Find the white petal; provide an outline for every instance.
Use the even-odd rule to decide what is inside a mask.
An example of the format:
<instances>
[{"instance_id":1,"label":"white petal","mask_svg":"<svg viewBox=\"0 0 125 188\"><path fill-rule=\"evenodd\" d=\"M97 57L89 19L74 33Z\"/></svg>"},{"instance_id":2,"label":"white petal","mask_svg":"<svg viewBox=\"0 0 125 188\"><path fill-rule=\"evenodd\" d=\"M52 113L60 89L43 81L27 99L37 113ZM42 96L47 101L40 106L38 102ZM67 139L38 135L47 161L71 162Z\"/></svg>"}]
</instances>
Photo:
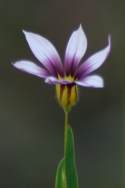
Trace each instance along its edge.
<instances>
[{"instance_id":1,"label":"white petal","mask_svg":"<svg viewBox=\"0 0 125 188\"><path fill-rule=\"evenodd\" d=\"M65 64L69 63L70 64L73 62L71 61L76 61L73 63L77 64L79 63L81 59L84 55L86 51L87 47L87 39L85 34L83 30L81 24L78 29L73 32L71 36L67 45L66 51L65 54ZM66 67L70 65L65 65Z\"/></svg>"},{"instance_id":2,"label":"white petal","mask_svg":"<svg viewBox=\"0 0 125 188\"><path fill-rule=\"evenodd\" d=\"M27 41L32 51L35 56L44 66L45 67L52 73L52 68L53 66L51 65L54 65L60 68L61 67L62 69L62 65L61 60L57 51L51 42L47 39L37 34L35 34L31 32L29 32L23 31L25 35Z\"/></svg>"},{"instance_id":3,"label":"white petal","mask_svg":"<svg viewBox=\"0 0 125 188\"><path fill-rule=\"evenodd\" d=\"M54 85L58 83L58 79L56 77L50 76L45 79L45 83L46 83Z\"/></svg>"},{"instance_id":4,"label":"white petal","mask_svg":"<svg viewBox=\"0 0 125 188\"><path fill-rule=\"evenodd\" d=\"M111 49L111 38L109 35L108 40L108 45L106 46L107 47L98 52L93 55L86 60L85 63L84 63L79 67L78 74L84 74L82 75L87 74L88 74L99 68L104 62L109 54Z\"/></svg>"},{"instance_id":5,"label":"white petal","mask_svg":"<svg viewBox=\"0 0 125 188\"><path fill-rule=\"evenodd\" d=\"M88 76L83 79L82 79L78 81L76 81L76 85L77 84L81 86L88 87L99 88L103 88L104 86L104 82L102 78L100 76L96 75L91 75L93 76Z\"/></svg>"},{"instance_id":6,"label":"white petal","mask_svg":"<svg viewBox=\"0 0 125 188\"><path fill-rule=\"evenodd\" d=\"M75 83L67 80L63 80L65 79L60 80L53 76L48 76L47 78L46 76L45 83L47 83L53 85L58 84L65 85L69 85L73 83Z\"/></svg>"},{"instance_id":7,"label":"white petal","mask_svg":"<svg viewBox=\"0 0 125 188\"><path fill-rule=\"evenodd\" d=\"M12 64L14 67L18 69L28 73L31 74L32 74L41 78L46 78L46 77L48 74L46 70L42 68L30 61L24 60L20 60L22 61L18 61Z\"/></svg>"}]
</instances>

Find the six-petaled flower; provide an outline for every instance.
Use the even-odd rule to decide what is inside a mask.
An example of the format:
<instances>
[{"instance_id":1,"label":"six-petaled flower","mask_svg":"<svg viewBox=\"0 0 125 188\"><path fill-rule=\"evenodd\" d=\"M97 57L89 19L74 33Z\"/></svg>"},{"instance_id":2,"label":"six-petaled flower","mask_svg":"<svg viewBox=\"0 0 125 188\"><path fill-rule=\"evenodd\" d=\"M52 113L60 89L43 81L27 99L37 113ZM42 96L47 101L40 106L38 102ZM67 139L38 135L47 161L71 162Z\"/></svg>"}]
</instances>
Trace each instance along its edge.
<instances>
[{"instance_id":1,"label":"six-petaled flower","mask_svg":"<svg viewBox=\"0 0 125 188\"><path fill-rule=\"evenodd\" d=\"M101 88L104 86L103 78L98 75L91 75L91 73L97 69L103 64L111 50L111 38L112 37L108 36L108 43L106 47L93 55L83 62L82 63L82 59L86 51L87 47L87 39L81 25L80 25L78 29L73 32L68 42L66 49L64 58L64 62L62 63L61 59L56 49L51 42L47 39L37 34L30 32L23 31L25 35L27 41L32 52L39 61L41 65L38 65L30 61L24 60L18 61L12 65L16 68L44 79L46 83L53 84L51 85L56 85L56 90L57 98L61 106L68 109L76 103L78 99L78 86L88 87Z\"/></svg>"}]
</instances>

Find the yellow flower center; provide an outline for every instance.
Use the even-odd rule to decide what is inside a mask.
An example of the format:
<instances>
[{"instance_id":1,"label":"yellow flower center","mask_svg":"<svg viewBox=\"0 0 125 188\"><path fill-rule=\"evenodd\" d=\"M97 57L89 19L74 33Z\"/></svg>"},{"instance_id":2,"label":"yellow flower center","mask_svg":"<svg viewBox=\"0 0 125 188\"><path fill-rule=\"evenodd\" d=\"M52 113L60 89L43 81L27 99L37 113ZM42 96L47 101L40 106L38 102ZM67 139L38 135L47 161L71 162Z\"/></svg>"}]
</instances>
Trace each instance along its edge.
<instances>
[{"instance_id":1,"label":"yellow flower center","mask_svg":"<svg viewBox=\"0 0 125 188\"><path fill-rule=\"evenodd\" d=\"M60 84L56 84L56 93L57 99L59 103L64 110L68 110L68 111L77 103L78 99L78 87L74 84L64 85ZM71 82L75 81L75 78L70 75L69 76L65 76L63 79L67 81L71 81ZM58 77L60 81L62 79L59 75Z\"/></svg>"}]
</instances>

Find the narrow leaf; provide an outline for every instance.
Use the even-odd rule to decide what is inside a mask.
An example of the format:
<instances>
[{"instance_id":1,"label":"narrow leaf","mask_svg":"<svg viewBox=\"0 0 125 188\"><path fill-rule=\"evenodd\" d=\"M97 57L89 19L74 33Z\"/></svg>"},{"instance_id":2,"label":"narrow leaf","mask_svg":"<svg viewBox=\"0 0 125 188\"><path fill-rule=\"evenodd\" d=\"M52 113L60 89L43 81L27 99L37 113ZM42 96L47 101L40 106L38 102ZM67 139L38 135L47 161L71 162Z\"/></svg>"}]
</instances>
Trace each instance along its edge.
<instances>
[{"instance_id":1,"label":"narrow leaf","mask_svg":"<svg viewBox=\"0 0 125 188\"><path fill-rule=\"evenodd\" d=\"M75 157L74 139L73 132L71 127L68 127L67 134L66 150L65 153L65 166L66 174L67 188L78 188L78 179L76 166Z\"/></svg>"},{"instance_id":2,"label":"narrow leaf","mask_svg":"<svg viewBox=\"0 0 125 188\"><path fill-rule=\"evenodd\" d=\"M65 169L65 162L63 158L59 163L58 167L57 168L56 177L55 188L67 188L66 178Z\"/></svg>"}]
</instances>

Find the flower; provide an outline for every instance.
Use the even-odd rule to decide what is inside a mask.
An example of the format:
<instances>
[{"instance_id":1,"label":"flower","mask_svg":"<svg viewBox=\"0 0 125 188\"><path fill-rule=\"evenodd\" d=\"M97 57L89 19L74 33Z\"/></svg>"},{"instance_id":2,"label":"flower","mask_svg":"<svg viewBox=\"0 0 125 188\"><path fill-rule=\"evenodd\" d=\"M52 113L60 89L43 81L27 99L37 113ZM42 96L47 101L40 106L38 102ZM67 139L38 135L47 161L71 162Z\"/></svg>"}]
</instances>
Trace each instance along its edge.
<instances>
[{"instance_id":1,"label":"flower","mask_svg":"<svg viewBox=\"0 0 125 188\"><path fill-rule=\"evenodd\" d=\"M111 50L111 38L109 34L108 39L108 43L106 47L98 52L95 53L82 63L82 59L86 51L87 47L87 39L85 34L81 25L80 25L78 29L73 32L68 42L65 53L64 63L62 63L61 59L56 49L51 42L47 39L37 34L30 32L23 31L29 46L31 50L34 55L39 61L41 65L38 65L30 61L26 60L21 60L14 63L13 66L16 68L44 79L46 83L56 85L56 90L57 98L60 104L64 108L71 108L77 102L78 98L78 86L98 88L102 88L104 85L103 78L98 75L91 75L91 73L97 69L103 64Z\"/></svg>"}]
</instances>

